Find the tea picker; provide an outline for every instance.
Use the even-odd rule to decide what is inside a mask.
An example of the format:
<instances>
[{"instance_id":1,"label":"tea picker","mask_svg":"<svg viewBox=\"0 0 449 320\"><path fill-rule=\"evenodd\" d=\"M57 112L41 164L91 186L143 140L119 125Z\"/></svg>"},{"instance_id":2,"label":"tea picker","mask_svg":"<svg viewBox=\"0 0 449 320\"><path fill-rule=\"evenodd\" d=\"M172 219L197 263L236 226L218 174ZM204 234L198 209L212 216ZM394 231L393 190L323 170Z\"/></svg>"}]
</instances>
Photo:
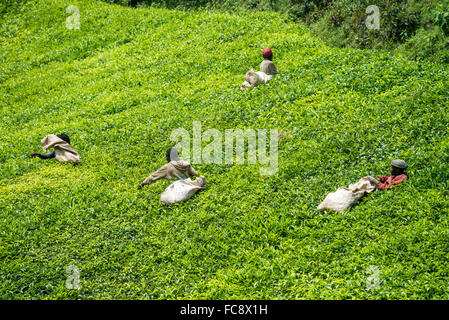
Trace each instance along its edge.
<instances>
[{"instance_id":1,"label":"tea picker","mask_svg":"<svg viewBox=\"0 0 449 320\"><path fill-rule=\"evenodd\" d=\"M366 194L373 192L377 189L384 190L397 186L408 178L405 171L408 165L404 160L397 159L391 162L391 176L378 176L379 180L371 176L367 176L360 179L357 183L349 185L348 187L342 187L333 192L329 193L323 201L318 205L317 210L331 210L339 212L342 212L353 205Z\"/></svg>"},{"instance_id":2,"label":"tea picker","mask_svg":"<svg viewBox=\"0 0 449 320\"><path fill-rule=\"evenodd\" d=\"M262 51L262 55L264 59L260 65L260 71L270 75L278 74L279 73L273 62L272 63L273 54L272 50L270 48L266 48Z\"/></svg>"},{"instance_id":3,"label":"tea picker","mask_svg":"<svg viewBox=\"0 0 449 320\"><path fill-rule=\"evenodd\" d=\"M143 182L139 184L139 188L152 183L160 179L166 179L170 180L175 179L185 179L194 176L198 176L197 171L191 166L189 162L179 159L178 153L177 149L173 148L169 148L166 152L166 156L167 164L166 164L146 178Z\"/></svg>"},{"instance_id":4,"label":"tea picker","mask_svg":"<svg viewBox=\"0 0 449 320\"><path fill-rule=\"evenodd\" d=\"M46 136L41 140L41 144L44 151L48 151L48 150L53 148L54 150L47 154L42 154L35 152L31 152L30 157L38 157L41 159L50 159L55 158L58 162L63 163L72 163L76 164L80 162L80 156L73 148L70 144L70 139L67 134L63 133L58 135L51 134Z\"/></svg>"},{"instance_id":5,"label":"tea picker","mask_svg":"<svg viewBox=\"0 0 449 320\"><path fill-rule=\"evenodd\" d=\"M405 171L408 166L404 160L399 159L391 161L390 176L378 176L379 180L378 180L373 177L369 177L372 182L376 184L376 188L382 190L386 190L390 188L398 185L404 181L408 179L408 177Z\"/></svg>"}]
</instances>

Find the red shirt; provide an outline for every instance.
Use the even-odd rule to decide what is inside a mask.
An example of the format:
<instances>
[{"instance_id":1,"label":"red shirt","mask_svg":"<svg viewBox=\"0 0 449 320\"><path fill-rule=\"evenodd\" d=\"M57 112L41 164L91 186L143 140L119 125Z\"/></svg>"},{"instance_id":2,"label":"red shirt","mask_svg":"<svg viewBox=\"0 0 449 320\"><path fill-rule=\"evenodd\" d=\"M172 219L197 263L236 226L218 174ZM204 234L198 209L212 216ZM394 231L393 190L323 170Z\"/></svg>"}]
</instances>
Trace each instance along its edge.
<instances>
[{"instance_id":1,"label":"red shirt","mask_svg":"<svg viewBox=\"0 0 449 320\"><path fill-rule=\"evenodd\" d=\"M378 176L380 182L377 184L377 188L381 190L385 190L398 185L405 180L409 178L407 176L406 174L402 174L400 175L394 177L394 178L391 176Z\"/></svg>"}]
</instances>

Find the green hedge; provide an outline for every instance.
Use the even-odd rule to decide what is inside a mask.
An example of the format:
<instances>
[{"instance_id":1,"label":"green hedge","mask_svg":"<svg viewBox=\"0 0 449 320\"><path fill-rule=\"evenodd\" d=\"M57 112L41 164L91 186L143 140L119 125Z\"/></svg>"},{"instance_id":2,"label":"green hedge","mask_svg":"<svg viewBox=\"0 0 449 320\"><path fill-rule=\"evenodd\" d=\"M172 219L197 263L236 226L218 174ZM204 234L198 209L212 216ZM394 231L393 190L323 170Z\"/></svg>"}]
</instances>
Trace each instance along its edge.
<instances>
[{"instance_id":1,"label":"green hedge","mask_svg":"<svg viewBox=\"0 0 449 320\"><path fill-rule=\"evenodd\" d=\"M201 0L178 0L174 1L168 0L103 0L109 2L133 6L148 6L180 9L185 10L206 8L233 11L241 9L258 10L264 11L271 10L285 13L295 21L306 22L314 32L330 45L342 47L367 48L382 48L392 50L397 50L411 59L432 59L439 62L449 63L449 0L430 0L379 0L374 3L380 8L381 20L381 26L379 30L368 30L365 25L366 14L365 9L374 2L367 0L334 0L330 1L318 0L281 0L277 1L269 0L239 0L235 1Z\"/></svg>"}]
</instances>

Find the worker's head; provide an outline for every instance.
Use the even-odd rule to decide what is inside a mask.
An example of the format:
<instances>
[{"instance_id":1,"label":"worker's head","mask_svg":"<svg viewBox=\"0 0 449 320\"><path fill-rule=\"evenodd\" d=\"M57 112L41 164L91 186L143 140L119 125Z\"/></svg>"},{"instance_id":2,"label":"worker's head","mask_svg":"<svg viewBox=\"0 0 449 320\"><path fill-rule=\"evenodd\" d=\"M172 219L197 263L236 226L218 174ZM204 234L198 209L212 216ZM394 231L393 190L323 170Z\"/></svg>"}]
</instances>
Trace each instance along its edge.
<instances>
[{"instance_id":1,"label":"worker's head","mask_svg":"<svg viewBox=\"0 0 449 320\"><path fill-rule=\"evenodd\" d=\"M169 162L173 160L179 160L178 152L176 148L169 148L166 152L166 158L167 162Z\"/></svg>"},{"instance_id":2,"label":"worker's head","mask_svg":"<svg viewBox=\"0 0 449 320\"><path fill-rule=\"evenodd\" d=\"M70 144L70 139L68 135L64 133L60 133L62 134L58 134L57 137L58 137L66 142Z\"/></svg>"},{"instance_id":3,"label":"worker's head","mask_svg":"<svg viewBox=\"0 0 449 320\"><path fill-rule=\"evenodd\" d=\"M271 49L269 48L265 48L264 50L263 48L262 55L264 59L272 60L273 53Z\"/></svg>"},{"instance_id":4,"label":"worker's head","mask_svg":"<svg viewBox=\"0 0 449 320\"><path fill-rule=\"evenodd\" d=\"M407 163L403 160L397 159L398 160L393 160L391 163L391 167L390 171L392 176L396 176L399 175L404 174L407 167L408 167Z\"/></svg>"}]
</instances>

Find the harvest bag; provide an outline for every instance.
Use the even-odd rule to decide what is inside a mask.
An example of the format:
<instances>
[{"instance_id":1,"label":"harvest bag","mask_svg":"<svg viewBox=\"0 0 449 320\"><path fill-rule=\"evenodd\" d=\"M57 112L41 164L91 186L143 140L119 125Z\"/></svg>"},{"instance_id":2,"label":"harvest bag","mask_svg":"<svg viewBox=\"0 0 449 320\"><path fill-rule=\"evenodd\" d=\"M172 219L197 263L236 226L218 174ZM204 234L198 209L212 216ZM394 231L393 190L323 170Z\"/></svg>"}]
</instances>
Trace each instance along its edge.
<instances>
[{"instance_id":1,"label":"harvest bag","mask_svg":"<svg viewBox=\"0 0 449 320\"><path fill-rule=\"evenodd\" d=\"M258 86L258 85L267 83L268 82L272 79L272 75L269 75L263 72L255 72L252 74L246 75L245 80L249 83L254 86Z\"/></svg>"},{"instance_id":2,"label":"harvest bag","mask_svg":"<svg viewBox=\"0 0 449 320\"><path fill-rule=\"evenodd\" d=\"M183 180L178 180L173 183L165 189L160 198L160 202L167 204L172 204L181 202L188 199L194 195L198 190L206 188L206 181L204 176L200 176L195 180L193 182L190 178Z\"/></svg>"},{"instance_id":3,"label":"harvest bag","mask_svg":"<svg viewBox=\"0 0 449 320\"><path fill-rule=\"evenodd\" d=\"M255 87L261 84L264 84L268 82L272 79L272 75L268 75L263 72L254 72L253 68L251 68L245 75L245 80L242 85L241 88L243 90L247 88L254 87Z\"/></svg>"},{"instance_id":4,"label":"harvest bag","mask_svg":"<svg viewBox=\"0 0 449 320\"><path fill-rule=\"evenodd\" d=\"M41 141L41 144L44 151L54 148L56 160L62 163L72 162L75 163L80 163L80 157L78 153L72 148L70 144L53 134L45 136Z\"/></svg>"},{"instance_id":5,"label":"harvest bag","mask_svg":"<svg viewBox=\"0 0 449 320\"><path fill-rule=\"evenodd\" d=\"M365 177L360 179L357 183L349 185L349 188L341 187L337 191L329 193L323 201L317 208L317 210L331 210L339 212L343 212L343 211L351 206L358 200L366 194L371 192L376 189L376 185L369 180L368 177Z\"/></svg>"}]
</instances>

